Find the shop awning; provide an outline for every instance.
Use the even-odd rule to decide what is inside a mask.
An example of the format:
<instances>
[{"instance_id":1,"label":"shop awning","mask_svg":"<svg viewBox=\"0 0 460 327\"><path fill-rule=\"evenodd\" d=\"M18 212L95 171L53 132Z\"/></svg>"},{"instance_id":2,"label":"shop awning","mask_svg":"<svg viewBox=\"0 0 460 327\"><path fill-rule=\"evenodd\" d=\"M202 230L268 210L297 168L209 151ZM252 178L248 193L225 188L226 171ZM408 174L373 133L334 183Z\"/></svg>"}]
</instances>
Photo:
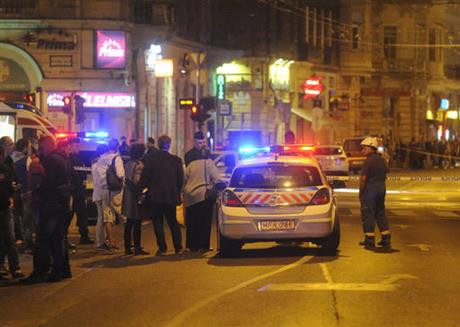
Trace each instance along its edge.
<instances>
[{"instance_id":1,"label":"shop awning","mask_svg":"<svg viewBox=\"0 0 460 327\"><path fill-rule=\"evenodd\" d=\"M312 117L311 112L307 111L307 109L297 108L292 107L291 110L291 112L304 119L310 122L312 122Z\"/></svg>"}]
</instances>

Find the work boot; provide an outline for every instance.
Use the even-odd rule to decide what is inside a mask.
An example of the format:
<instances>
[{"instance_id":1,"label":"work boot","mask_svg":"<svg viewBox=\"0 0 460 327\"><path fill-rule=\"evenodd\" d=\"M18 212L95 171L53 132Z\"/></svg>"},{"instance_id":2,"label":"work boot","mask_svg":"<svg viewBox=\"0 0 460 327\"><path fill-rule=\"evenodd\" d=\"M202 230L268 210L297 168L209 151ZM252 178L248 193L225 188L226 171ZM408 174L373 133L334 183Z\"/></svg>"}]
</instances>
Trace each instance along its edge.
<instances>
[{"instance_id":1,"label":"work boot","mask_svg":"<svg viewBox=\"0 0 460 327\"><path fill-rule=\"evenodd\" d=\"M364 246L365 249L374 249L375 247L375 237L373 237L365 236L364 240L360 242L359 241L359 245Z\"/></svg>"},{"instance_id":2,"label":"work boot","mask_svg":"<svg viewBox=\"0 0 460 327\"><path fill-rule=\"evenodd\" d=\"M385 249L391 249L391 235L389 234L384 234L386 235L382 235L381 241L376 244L379 246L380 246Z\"/></svg>"}]
</instances>

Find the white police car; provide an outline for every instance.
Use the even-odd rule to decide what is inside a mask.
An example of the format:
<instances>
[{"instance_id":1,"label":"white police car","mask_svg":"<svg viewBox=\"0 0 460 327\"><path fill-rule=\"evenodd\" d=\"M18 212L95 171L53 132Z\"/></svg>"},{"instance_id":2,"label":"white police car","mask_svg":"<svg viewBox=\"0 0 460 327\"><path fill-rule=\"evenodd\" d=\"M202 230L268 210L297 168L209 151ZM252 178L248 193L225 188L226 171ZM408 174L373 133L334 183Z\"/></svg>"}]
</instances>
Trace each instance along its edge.
<instances>
[{"instance_id":1,"label":"white police car","mask_svg":"<svg viewBox=\"0 0 460 327\"><path fill-rule=\"evenodd\" d=\"M338 145L316 145L312 155L317 159L326 175L343 176L348 176L349 172L349 165L346 153L342 146Z\"/></svg>"},{"instance_id":2,"label":"white police car","mask_svg":"<svg viewBox=\"0 0 460 327\"><path fill-rule=\"evenodd\" d=\"M328 183L319 165L315 159L296 156L280 156L276 153L253 159L243 160L234 169L228 186L223 192L219 201L218 212L219 249L222 256L233 256L239 253L244 243L268 241L310 241L321 246L320 251L327 253L335 253L339 245L340 239L340 229L339 220L336 214L336 203L332 188Z\"/></svg>"}]
</instances>

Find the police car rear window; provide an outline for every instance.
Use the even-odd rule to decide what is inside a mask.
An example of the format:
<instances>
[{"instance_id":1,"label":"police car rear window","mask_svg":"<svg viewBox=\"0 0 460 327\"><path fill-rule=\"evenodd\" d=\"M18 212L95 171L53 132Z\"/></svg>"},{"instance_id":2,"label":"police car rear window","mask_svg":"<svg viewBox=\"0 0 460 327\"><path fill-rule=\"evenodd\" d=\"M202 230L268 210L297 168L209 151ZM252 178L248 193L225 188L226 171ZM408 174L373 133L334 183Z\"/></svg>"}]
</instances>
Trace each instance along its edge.
<instances>
[{"instance_id":1,"label":"police car rear window","mask_svg":"<svg viewBox=\"0 0 460 327\"><path fill-rule=\"evenodd\" d=\"M316 148L314 152L314 155L341 155L343 152L341 148L331 147L327 147L323 148Z\"/></svg>"},{"instance_id":2,"label":"police car rear window","mask_svg":"<svg viewBox=\"0 0 460 327\"><path fill-rule=\"evenodd\" d=\"M271 189L294 188L323 185L319 172L315 167L287 165L274 166L264 165L265 166L241 167L236 169L233 174L230 183L230 187L245 188L262 188Z\"/></svg>"}]
</instances>

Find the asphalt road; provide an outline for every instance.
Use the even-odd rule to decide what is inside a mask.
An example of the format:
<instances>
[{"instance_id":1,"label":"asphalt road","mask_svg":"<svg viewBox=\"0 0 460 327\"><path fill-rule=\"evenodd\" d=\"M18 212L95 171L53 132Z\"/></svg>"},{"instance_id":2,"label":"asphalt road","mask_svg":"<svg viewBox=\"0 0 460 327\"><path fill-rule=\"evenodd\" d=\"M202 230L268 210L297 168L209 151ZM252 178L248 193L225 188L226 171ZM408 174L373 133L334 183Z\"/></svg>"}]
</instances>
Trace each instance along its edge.
<instances>
[{"instance_id":1,"label":"asphalt road","mask_svg":"<svg viewBox=\"0 0 460 327\"><path fill-rule=\"evenodd\" d=\"M202 255L124 257L121 253L109 255L97 252L90 246L81 246L76 254L72 255L73 279L61 283L24 286L5 284L0 289L0 326L383 326L458 326L460 318L460 283L457 278L460 267L460 208L454 197L445 197L450 206L441 207L432 200L432 206L394 206L390 196L387 204L393 235L393 251L389 253L367 251L357 245L362 237L359 212L354 193L338 193L342 234L340 250L337 256L318 256L313 246L279 246L274 243L246 245L239 259L220 259L215 251ZM430 187L413 184L397 185L388 189L402 187L413 196L412 202L426 203L425 197ZM155 253L152 225L147 222L143 228L143 242L145 249ZM456 189L458 185L445 183L431 190L433 194ZM23 256L24 271L30 272L30 258ZM395 202L406 202L396 195ZM416 196L423 189L423 197ZM119 225L116 232L122 233Z\"/></svg>"}]
</instances>

